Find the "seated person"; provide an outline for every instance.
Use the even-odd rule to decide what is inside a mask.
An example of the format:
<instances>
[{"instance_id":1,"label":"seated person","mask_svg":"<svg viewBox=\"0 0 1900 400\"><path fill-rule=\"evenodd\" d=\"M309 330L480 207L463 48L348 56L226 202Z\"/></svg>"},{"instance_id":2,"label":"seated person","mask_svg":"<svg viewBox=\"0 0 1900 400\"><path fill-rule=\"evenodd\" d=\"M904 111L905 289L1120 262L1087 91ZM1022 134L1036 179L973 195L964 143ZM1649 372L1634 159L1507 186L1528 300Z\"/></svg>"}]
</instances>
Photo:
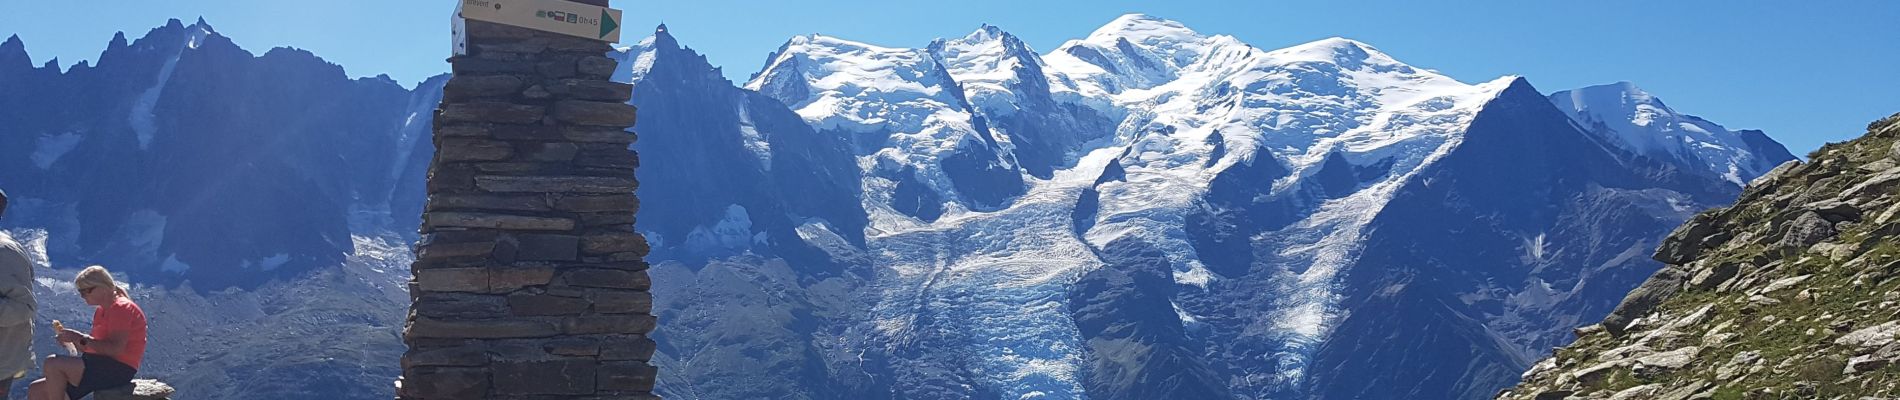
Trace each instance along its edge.
<instances>
[{"instance_id":1,"label":"seated person","mask_svg":"<svg viewBox=\"0 0 1900 400\"><path fill-rule=\"evenodd\" d=\"M75 344L84 355L77 357L56 355L48 358L43 364L44 377L29 385L29 399L34 400L78 400L96 391L130 385L142 359L147 339L146 319L141 309L115 281L103 266L91 266L79 273L74 280L75 287L87 304L96 307L90 335L66 328L58 333L58 342Z\"/></svg>"}]
</instances>

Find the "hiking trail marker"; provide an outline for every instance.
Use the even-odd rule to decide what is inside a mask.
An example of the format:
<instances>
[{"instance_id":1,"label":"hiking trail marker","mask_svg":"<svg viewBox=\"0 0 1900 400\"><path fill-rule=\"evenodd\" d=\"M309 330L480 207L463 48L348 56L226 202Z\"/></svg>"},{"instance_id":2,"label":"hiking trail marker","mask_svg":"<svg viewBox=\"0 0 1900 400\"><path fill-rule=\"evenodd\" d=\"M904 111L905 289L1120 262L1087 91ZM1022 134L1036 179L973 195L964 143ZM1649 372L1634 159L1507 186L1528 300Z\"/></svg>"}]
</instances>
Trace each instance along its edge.
<instances>
[{"instance_id":1,"label":"hiking trail marker","mask_svg":"<svg viewBox=\"0 0 1900 400\"><path fill-rule=\"evenodd\" d=\"M454 48L457 55L466 54L466 40L461 31L463 18L490 22L615 43L620 42L622 10L561 0L462 0L453 24L456 28Z\"/></svg>"},{"instance_id":2,"label":"hiking trail marker","mask_svg":"<svg viewBox=\"0 0 1900 400\"><path fill-rule=\"evenodd\" d=\"M425 201L406 286L411 300L401 332L405 346L395 393L399 400L663 400L654 394L658 369L652 365L657 324L646 257L652 249L636 226L639 157L631 148L638 109L630 103L633 85L611 80L621 66L610 56L621 20L606 0L459 0L451 26L462 54L447 58L452 74L442 87L440 103L434 107L430 138L435 144L428 170Z\"/></svg>"}]
</instances>

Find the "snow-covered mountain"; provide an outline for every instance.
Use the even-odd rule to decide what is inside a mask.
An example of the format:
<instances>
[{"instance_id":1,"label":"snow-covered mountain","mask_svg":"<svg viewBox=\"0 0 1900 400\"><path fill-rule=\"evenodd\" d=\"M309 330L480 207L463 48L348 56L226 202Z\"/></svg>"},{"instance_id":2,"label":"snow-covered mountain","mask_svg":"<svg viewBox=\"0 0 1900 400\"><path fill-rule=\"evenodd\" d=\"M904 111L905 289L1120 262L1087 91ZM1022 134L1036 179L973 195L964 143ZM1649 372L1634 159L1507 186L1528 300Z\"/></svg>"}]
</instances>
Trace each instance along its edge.
<instances>
[{"instance_id":1,"label":"snow-covered mountain","mask_svg":"<svg viewBox=\"0 0 1900 400\"><path fill-rule=\"evenodd\" d=\"M866 203L874 229L896 229L888 224L911 220L933 221L946 214L998 209L1022 193L1026 185L1014 161L1001 157L1001 145L983 117L977 115L945 65L928 50L884 48L820 35L809 35L792 38L773 55L772 62L745 87L782 101L821 133L847 138L861 158L858 162L863 169Z\"/></svg>"},{"instance_id":2,"label":"snow-covered mountain","mask_svg":"<svg viewBox=\"0 0 1900 400\"><path fill-rule=\"evenodd\" d=\"M1671 160L1709 172L1738 185L1747 184L1749 177L1762 175L1793 156L1783 147L1760 132L1752 130L1730 131L1722 126L1695 116L1679 113L1629 81L1557 92L1549 96L1555 105L1595 133L1602 134L1627 150L1641 155Z\"/></svg>"},{"instance_id":3,"label":"snow-covered mountain","mask_svg":"<svg viewBox=\"0 0 1900 400\"><path fill-rule=\"evenodd\" d=\"M852 387L886 388L894 398L1476 398L1512 383L1528 361L1568 339L1568 328L1603 313L1658 266L1638 255L1690 213L1728 200L1761 169L1747 168L1725 175L1683 158L1657 158L1593 129L1516 76L1473 85L1403 63L1367 44L1337 37L1271 51L1145 15L1128 15L1044 55L993 25L916 49L885 47L819 35L792 38L745 87L781 101L820 133L850 141L863 174L862 203L869 216L863 247L872 267L824 288L800 282L797 262L743 284L776 296L831 297L818 324L837 327L836 342L865 374ZM1728 142L1695 137L1690 141L1768 164L1792 158L1757 139ZM635 71L636 91L654 82ZM674 397L722 398L680 390Z\"/></svg>"},{"instance_id":4,"label":"snow-covered mountain","mask_svg":"<svg viewBox=\"0 0 1900 400\"><path fill-rule=\"evenodd\" d=\"M801 259L822 256L825 246L808 243L802 236L818 235L851 246L862 246L867 214L859 204L859 168L847 138L820 134L777 100L735 86L699 55L682 47L662 28L653 36L614 55L623 60L621 75L638 84L630 103L639 107L642 113L635 130L642 133L635 150L641 150L642 212L639 227L654 246L655 258L696 260L750 253Z\"/></svg>"},{"instance_id":5,"label":"snow-covered mountain","mask_svg":"<svg viewBox=\"0 0 1900 400\"><path fill-rule=\"evenodd\" d=\"M641 155L638 228L653 246L649 259L655 294L654 313L667 321L670 329L654 332L661 348L653 363L667 372L660 377L660 392L668 398L871 398L882 392L867 371L883 371L864 364L844 340L862 336L848 333L866 312L848 297L859 291L870 265L863 249L868 215L860 199L860 169L849 137L821 134L778 100L735 86L700 55L680 45L662 26L649 38L611 55L623 61L615 78L635 83L631 104L640 107L635 148Z\"/></svg>"},{"instance_id":6,"label":"snow-covered mountain","mask_svg":"<svg viewBox=\"0 0 1900 400\"><path fill-rule=\"evenodd\" d=\"M1742 183L1793 156L1758 131L1733 131L1672 110L1627 84L1543 95L1521 76L1471 83L1406 64L1368 44L1335 37L1272 50L1137 13L1043 54L994 25L908 49L813 35L791 38L749 82L735 83L665 29L615 54L639 108L641 229L651 240L661 394L674 399L787 398L828 399L1280 399L1487 398L1585 321L1595 321L1659 266L1644 255L1691 213L1734 199ZM259 367L262 358L226 357L177 361L166 377L230 396L383 396L394 368L345 370L334 359L369 358L400 346L392 326L375 311L403 312L387 276L406 276L391 246L412 236L432 144L426 135L442 78L408 90L384 79L352 79L309 53L282 48L253 57L204 24L172 23L135 42L115 38L96 66L34 67L17 39L0 44L0 160L0 181L16 199L3 227L36 234L54 266L107 263L152 287L141 301L170 305L164 320L223 323L208 312L260 316L247 328L309 347L351 342L354 356L303 360L290 367ZM330 386L364 385L334 392L238 383L299 368L317 368ZM190 354L255 354L254 345L190 341ZM362 296L269 296L250 293L323 293L326 288ZM169 324L178 339L211 332Z\"/></svg>"},{"instance_id":7,"label":"snow-covered mountain","mask_svg":"<svg viewBox=\"0 0 1900 400\"><path fill-rule=\"evenodd\" d=\"M1117 116L1104 115L1103 111L1071 101L1057 100L1063 86L1060 76L1049 74L1044 61L1021 40L997 27L985 25L964 38L933 41L926 49L948 68L950 74L962 87L974 110L995 133L1007 158L1012 160L1030 176L1049 180L1055 170L1073 167L1082 151L1104 145L1096 142L1113 135Z\"/></svg>"}]
</instances>

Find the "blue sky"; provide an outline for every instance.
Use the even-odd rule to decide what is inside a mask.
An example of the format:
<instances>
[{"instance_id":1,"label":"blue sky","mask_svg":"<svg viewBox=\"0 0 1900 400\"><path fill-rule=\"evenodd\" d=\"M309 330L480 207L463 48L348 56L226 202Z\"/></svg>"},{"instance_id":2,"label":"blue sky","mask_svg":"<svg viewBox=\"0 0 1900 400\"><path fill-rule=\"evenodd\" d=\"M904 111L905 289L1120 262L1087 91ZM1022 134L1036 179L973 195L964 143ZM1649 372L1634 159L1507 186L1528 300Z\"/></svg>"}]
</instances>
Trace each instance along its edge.
<instances>
[{"instance_id":1,"label":"blue sky","mask_svg":"<svg viewBox=\"0 0 1900 400\"><path fill-rule=\"evenodd\" d=\"M705 54L738 82L762 66L765 56L794 34L818 33L892 47L922 47L934 38L963 36L985 22L1010 31L1044 52L1126 13L1139 12L1179 21L1203 33L1232 35L1261 48L1278 48L1336 35L1364 41L1414 66L1435 69L1466 82L1480 82L1510 74L1525 75L1544 92L1625 80L1635 82L1682 112L1698 115L1734 129L1763 129L1798 154L1860 134L1868 121L1900 111L1900 2L1877 0L1813 2L1723 1L1311 1L1056 1L1016 0L916 1L911 0L777 1L757 0L645 1L614 0L614 6L626 11L624 40L637 41L663 20L683 43ZM108 0L74 1L0 0L0 35L19 34L37 63L57 56L63 65L96 58L115 31L135 38L175 17L188 23L201 16L222 33L256 54L281 45L308 49L359 76L387 74L408 85L447 69L448 19L455 0L334 0L322 2L237 0Z\"/></svg>"}]
</instances>

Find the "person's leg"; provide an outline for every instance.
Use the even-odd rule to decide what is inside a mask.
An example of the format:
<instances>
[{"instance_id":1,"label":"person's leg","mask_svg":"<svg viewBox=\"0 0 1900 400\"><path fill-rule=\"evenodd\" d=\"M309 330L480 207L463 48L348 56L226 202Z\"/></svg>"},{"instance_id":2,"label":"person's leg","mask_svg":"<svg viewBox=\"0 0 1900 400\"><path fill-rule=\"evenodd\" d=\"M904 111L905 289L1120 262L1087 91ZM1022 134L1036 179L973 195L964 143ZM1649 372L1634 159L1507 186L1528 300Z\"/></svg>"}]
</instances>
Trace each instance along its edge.
<instances>
[{"instance_id":1,"label":"person's leg","mask_svg":"<svg viewBox=\"0 0 1900 400\"><path fill-rule=\"evenodd\" d=\"M0 399L10 399L10 390L14 380L11 376L6 378L0 378Z\"/></svg>"},{"instance_id":2,"label":"person's leg","mask_svg":"<svg viewBox=\"0 0 1900 400\"><path fill-rule=\"evenodd\" d=\"M43 378L34 381L29 385L28 392L28 400L48 400L49 397L47 393L49 389L54 387Z\"/></svg>"},{"instance_id":3,"label":"person's leg","mask_svg":"<svg viewBox=\"0 0 1900 400\"><path fill-rule=\"evenodd\" d=\"M66 389L80 384L85 367L83 360L77 357L51 356L43 364L43 372L49 384L49 400L68 400Z\"/></svg>"}]
</instances>

